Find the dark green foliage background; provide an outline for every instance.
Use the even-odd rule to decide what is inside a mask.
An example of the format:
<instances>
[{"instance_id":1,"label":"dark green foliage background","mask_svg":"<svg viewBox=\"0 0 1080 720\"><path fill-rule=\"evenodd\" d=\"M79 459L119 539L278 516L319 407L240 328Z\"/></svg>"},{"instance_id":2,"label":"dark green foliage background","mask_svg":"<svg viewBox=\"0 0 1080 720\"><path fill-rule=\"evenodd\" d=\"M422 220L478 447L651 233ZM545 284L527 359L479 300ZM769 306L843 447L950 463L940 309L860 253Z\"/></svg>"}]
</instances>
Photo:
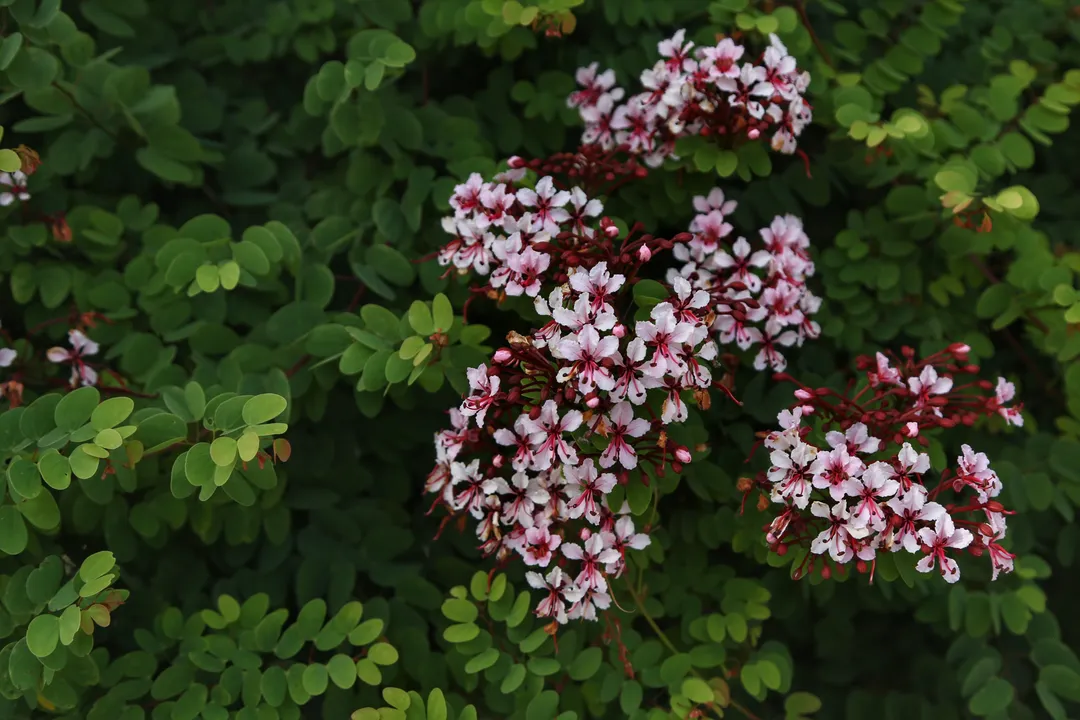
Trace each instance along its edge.
<instances>
[{"instance_id":1,"label":"dark green foliage background","mask_svg":"<svg viewBox=\"0 0 1080 720\"><path fill-rule=\"evenodd\" d=\"M1073 618L1080 495L1080 219L1076 204L1080 140L1068 114L1080 100L1080 12L1067 0L766 0L215 0L157 3L146 0L0 0L0 115L6 148L26 143L42 156L28 203L0 210L0 308L22 358L38 357L25 381L28 404L67 373L40 361L47 346L63 343L69 312L105 314L89 334L103 346L99 357L135 390L139 432L155 407L195 432L200 416L183 390L284 396L292 455L261 485L200 500L179 446L148 455L128 473L41 491L56 497L56 520L31 517L14 489L3 500L5 522L31 526L24 546L5 539L0 574L0 718L217 719L668 718L690 715L762 718L1057 718L1080 711L1080 628ZM740 203L734 224L746 236L784 211L804 216L817 268L823 338L792 354L792 373L810 384L845 385L857 354L909 344L924 352L966 341L988 376L1014 379L1028 411L1022 432L992 422L934 437L934 458L956 455L963 441L987 452L1004 481L1017 571L990 585L988 563L967 559L956 587L882 563L875 578L792 581L786 560L767 554L753 496L742 515L736 481L763 462L744 463L758 430L769 428L792 390L744 366L735 379L741 407L720 399L688 424L683 440L710 446L682 475L660 479L658 495L631 498L639 526L654 519L653 545L633 559L629 587L616 590L618 625L571 625L554 645L526 611L520 567L488 586L470 531L439 527L421 487L434 458L431 440L462 389L465 368L483 361L500 336L528 320L477 301L462 326L465 285L420 260L446 240L438 222L453 186L474 170L490 175L508 155L538 157L574 147L581 128L565 102L576 68L596 60L632 91L660 41L682 26L700 43L739 30L753 47L775 30L811 75L815 122L799 141L810 165L748 145L734 153L687 141L677 161L610 199L608 212L659 234L682 231L691 217L691 198L719 185ZM127 599L95 634L88 662L71 657L48 686L23 637L56 588L28 587L30 570L63 562L68 574L99 550L113 552ZM0 444L5 459L30 456L23 430L5 404ZM414 366L400 345L448 329L451 345ZM989 213L990 232L955 226L941 196L952 206L967 200L976 225ZM527 26L531 16L562 22L571 14L574 32L552 38ZM55 241L45 216L65 212L74 241ZM283 626L261 619L279 609L290 613ZM227 291L217 283L235 271L239 285Z\"/></svg>"}]
</instances>

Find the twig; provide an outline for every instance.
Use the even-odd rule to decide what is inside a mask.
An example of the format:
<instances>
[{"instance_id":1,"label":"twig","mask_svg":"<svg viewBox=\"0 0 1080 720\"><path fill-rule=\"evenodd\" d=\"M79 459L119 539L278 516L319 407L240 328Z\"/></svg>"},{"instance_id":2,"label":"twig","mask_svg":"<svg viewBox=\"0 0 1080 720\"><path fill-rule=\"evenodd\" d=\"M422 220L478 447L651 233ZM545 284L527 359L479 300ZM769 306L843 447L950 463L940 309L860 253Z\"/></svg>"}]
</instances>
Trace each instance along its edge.
<instances>
[{"instance_id":1,"label":"twig","mask_svg":"<svg viewBox=\"0 0 1080 720\"><path fill-rule=\"evenodd\" d=\"M629 582L626 585L636 607L663 645L669 649L673 654L680 654L680 652L663 630L659 626L645 608L642 599ZM749 720L761 720L761 718L732 698L728 698L728 704L733 708L741 713ZM691 669L691 673L700 679L704 680L696 670ZM709 707L715 711L714 703L709 703ZM718 712L716 717L723 717L722 713Z\"/></svg>"},{"instance_id":2,"label":"twig","mask_svg":"<svg viewBox=\"0 0 1080 720\"><path fill-rule=\"evenodd\" d=\"M804 0L795 0L794 7L799 15L801 22L807 30L812 41L815 47L828 67L835 69L832 59L828 52L814 30L811 24L806 11Z\"/></svg>"}]
</instances>

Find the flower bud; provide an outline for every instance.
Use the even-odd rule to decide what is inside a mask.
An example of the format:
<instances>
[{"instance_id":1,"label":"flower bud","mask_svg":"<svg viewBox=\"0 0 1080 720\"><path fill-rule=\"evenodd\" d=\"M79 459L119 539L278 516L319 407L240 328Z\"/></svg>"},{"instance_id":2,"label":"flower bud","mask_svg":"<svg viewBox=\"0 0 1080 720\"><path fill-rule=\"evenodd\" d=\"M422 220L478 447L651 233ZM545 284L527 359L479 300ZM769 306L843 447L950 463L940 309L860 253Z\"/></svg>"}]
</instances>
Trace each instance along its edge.
<instances>
[{"instance_id":1,"label":"flower bud","mask_svg":"<svg viewBox=\"0 0 1080 720\"><path fill-rule=\"evenodd\" d=\"M642 262L647 262L651 259L652 255L651 251L645 244L639 247L637 253L638 259Z\"/></svg>"},{"instance_id":2,"label":"flower bud","mask_svg":"<svg viewBox=\"0 0 1080 720\"><path fill-rule=\"evenodd\" d=\"M751 128L747 134L750 140L757 140L760 135L760 131L756 128Z\"/></svg>"},{"instance_id":3,"label":"flower bud","mask_svg":"<svg viewBox=\"0 0 1080 720\"><path fill-rule=\"evenodd\" d=\"M919 427L917 422L912 421L905 424L905 433L907 437L917 437L919 433Z\"/></svg>"},{"instance_id":4,"label":"flower bud","mask_svg":"<svg viewBox=\"0 0 1080 720\"><path fill-rule=\"evenodd\" d=\"M501 468L504 463L504 457L501 455L496 455L492 457L491 463L494 468Z\"/></svg>"},{"instance_id":5,"label":"flower bud","mask_svg":"<svg viewBox=\"0 0 1080 720\"><path fill-rule=\"evenodd\" d=\"M748 491L752 488L753 483L751 479L746 477L742 477L738 479L736 487L738 491L744 493Z\"/></svg>"},{"instance_id":6,"label":"flower bud","mask_svg":"<svg viewBox=\"0 0 1080 720\"><path fill-rule=\"evenodd\" d=\"M815 396L811 392L800 388L795 391L794 395L797 399L806 401L811 399Z\"/></svg>"},{"instance_id":7,"label":"flower bud","mask_svg":"<svg viewBox=\"0 0 1080 720\"><path fill-rule=\"evenodd\" d=\"M830 567L827 565L823 565L821 572L821 577L826 580L830 579L832 573Z\"/></svg>"},{"instance_id":8,"label":"flower bud","mask_svg":"<svg viewBox=\"0 0 1080 720\"><path fill-rule=\"evenodd\" d=\"M612 330L612 334L617 338L622 339L627 334L627 329L625 325L619 323L614 326Z\"/></svg>"},{"instance_id":9,"label":"flower bud","mask_svg":"<svg viewBox=\"0 0 1080 720\"><path fill-rule=\"evenodd\" d=\"M603 231L606 236L613 239L619 236L619 232L618 227L612 224L604 227Z\"/></svg>"},{"instance_id":10,"label":"flower bud","mask_svg":"<svg viewBox=\"0 0 1080 720\"><path fill-rule=\"evenodd\" d=\"M494 362L501 364L506 363L512 359L513 355L509 348L499 348L494 354L493 358Z\"/></svg>"},{"instance_id":11,"label":"flower bud","mask_svg":"<svg viewBox=\"0 0 1080 720\"><path fill-rule=\"evenodd\" d=\"M687 447L683 446L679 446L675 451L675 458L680 462L684 464L690 463L692 461L692 457Z\"/></svg>"},{"instance_id":12,"label":"flower bud","mask_svg":"<svg viewBox=\"0 0 1080 720\"><path fill-rule=\"evenodd\" d=\"M590 408L590 409L594 409L599 406L600 402L600 398L594 393L589 394L585 401L586 406Z\"/></svg>"}]
</instances>

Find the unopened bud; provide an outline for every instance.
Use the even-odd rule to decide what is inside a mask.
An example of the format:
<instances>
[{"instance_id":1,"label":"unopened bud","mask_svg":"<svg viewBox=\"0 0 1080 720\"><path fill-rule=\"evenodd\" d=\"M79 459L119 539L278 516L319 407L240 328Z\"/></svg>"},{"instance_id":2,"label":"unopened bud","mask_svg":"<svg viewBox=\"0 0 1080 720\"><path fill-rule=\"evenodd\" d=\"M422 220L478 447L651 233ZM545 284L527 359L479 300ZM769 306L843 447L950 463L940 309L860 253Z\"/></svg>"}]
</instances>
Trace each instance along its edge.
<instances>
[{"instance_id":1,"label":"unopened bud","mask_svg":"<svg viewBox=\"0 0 1080 720\"><path fill-rule=\"evenodd\" d=\"M492 459L491 463L493 468L501 468L504 462L504 457L501 455L495 455Z\"/></svg>"},{"instance_id":2,"label":"unopened bud","mask_svg":"<svg viewBox=\"0 0 1080 720\"><path fill-rule=\"evenodd\" d=\"M646 262L650 260L652 256L652 252L645 244L639 247L637 253L638 259L642 262Z\"/></svg>"},{"instance_id":3,"label":"unopened bud","mask_svg":"<svg viewBox=\"0 0 1080 720\"><path fill-rule=\"evenodd\" d=\"M776 554L780 556L786 555L788 551L788 545L784 544L779 544L775 549Z\"/></svg>"},{"instance_id":4,"label":"unopened bud","mask_svg":"<svg viewBox=\"0 0 1080 720\"><path fill-rule=\"evenodd\" d=\"M756 128L751 128L747 134L750 140L757 140L760 135L760 131Z\"/></svg>"},{"instance_id":5,"label":"unopened bud","mask_svg":"<svg viewBox=\"0 0 1080 720\"><path fill-rule=\"evenodd\" d=\"M617 227L613 224L603 227L604 234L609 238L615 239L619 235L619 231Z\"/></svg>"},{"instance_id":6,"label":"unopened bud","mask_svg":"<svg viewBox=\"0 0 1080 720\"><path fill-rule=\"evenodd\" d=\"M752 488L753 484L752 480L746 477L742 477L738 479L736 487L738 491L744 493L748 491Z\"/></svg>"},{"instance_id":7,"label":"unopened bud","mask_svg":"<svg viewBox=\"0 0 1080 720\"><path fill-rule=\"evenodd\" d=\"M680 462L686 464L692 462L692 457L689 449L684 446L680 446L675 451L675 458Z\"/></svg>"},{"instance_id":8,"label":"unopened bud","mask_svg":"<svg viewBox=\"0 0 1080 720\"><path fill-rule=\"evenodd\" d=\"M994 535L994 531L992 527L987 523L981 523L978 527L980 533L987 537L991 537Z\"/></svg>"},{"instance_id":9,"label":"unopened bud","mask_svg":"<svg viewBox=\"0 0 1080 720\"><path fill-rule=\"evenodd\" d=\"M999 513L1004 512L1004 506L999 502L995 500L989 500L985 505L985 509L990 512Z\"/></svg>"},{"instance_id":10,"label":"unopened bud","mask_svg":"<svg viewBox=\"0 0 1080 720\"><path fill-rule=\"evenodd\" d=\"M907 437L917 437L919 433L919 427L917 422L912 421L905 424L905 433Z\"/></svg>"},{"instance_id":11,"label":"unopened bud","mask_svg":"<svg viewBox=\"0 0 1080 720\"><path fill-rule=\"evenodd\" d=\"M826 580L830 579L832 574L829 565L824 565L821 570L821 577Z\"/></svg>"},{"instance_id":12,"label":"unopened bud","mask_svg":"<svg viewBox=\"0 0 1080 720\"><path fill-rule=\"evenodd\" d=\"M586 399L585 403L588 408L595 409L600 403L600 399L595 393L591 393Z\"/></svg>"},{"instance_id":13,"label":"unopened bud","mask_svg":"<svg viewBox=\"0 0 1080 720\"><path fill-rule=\"evenodd\" d=\"M809 391L800 388L795 391L794 395L797 399L806 401L812 399L815 395Z\"/></svg>"},{"instance_id":14,"label":"unopened bud","mask_svg":"<svg viewBox=\"0 0 1080 720\"><path fill-rule=\"evenodd\" d=\"M612 334L617 338L621 339L626 336L627 330L626 326L620 323L617 323L612 330Z\"/></svg>"},{"instance_id":15,"label":"unopened bud","mask_svg":"<svg viewBox=\"0 0 1080 720\"><path fill-rule=\"evenodd\" d=\"M494 354L493 358L494 362L501 364L508 362L513 358L513 354L509 348L499 348Z\"/></svg>"}]
</instances>

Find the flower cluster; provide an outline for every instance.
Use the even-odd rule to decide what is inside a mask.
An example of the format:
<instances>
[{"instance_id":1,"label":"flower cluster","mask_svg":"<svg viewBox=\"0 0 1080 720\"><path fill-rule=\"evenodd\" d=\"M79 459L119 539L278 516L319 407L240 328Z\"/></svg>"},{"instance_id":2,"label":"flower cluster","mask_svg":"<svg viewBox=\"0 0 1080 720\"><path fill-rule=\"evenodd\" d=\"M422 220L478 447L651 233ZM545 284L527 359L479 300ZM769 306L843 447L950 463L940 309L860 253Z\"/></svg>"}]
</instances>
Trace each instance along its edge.
<instances>
[{"instance_id":1,"label":"flower cluster","mask_svg":"<svg viewBox=\"0 0 1080 720\"><path fill-rule=\"evenodd\" d=\"M994 578L1013 569L1013 556L999 544L1006 534L1006 510L996 499L1003 485L985 455L964 444L954 467L932 473L929 455L915 447L928 445L927 430L973 424L978 417L1000 415L1012 424L1022 425L1021 407L1007 407L1015 394L1012 384L1000 378L996 386L986 381L955 382L958 375L975 375L979 368L967 362L968 347L958 343L919 362L910 348L904 348L900 358L882 353L857 360L868 380L852 398L826 388L799 387L795 406L779 414L780 430L769 434L763 442L770 451L770 468L758 477L756 484L779 510L767 529L767 540L774 550L784 555L791 546L810 545L805 562L825 555L839 565L855 560L861 572L874 563L878 553L903 551L922 555L915 568L921 572L938 571L949 583L959 580L960 570L954 555L963 549L973 556L989 555ZM828 562L823 559L822 575L829 576ZM939 480L932 488L928 482L933 473Z\"/></svg>"},{"instance_id":2,"label":"flower cluster","mask_svg":"<svg viewBox=\"0 0 1080 720\"><path fill-rule=\"evenodd\" d=\"M487 278L488 284L480 290L508 296L538 297L542 289L566 282L574 268L592 268L603 262L613 272L633 273L657 251L670 248L676 243L689 239L688 233L669 240L641 234L639 228L632 228L623 238L618 228L603 214L603 203L577 186L561 189L552 175L541 176L533 188L518 185L526 173L525 162L516 158L510 163L513 169L487 182L476 172L464 183L457 186L450 200L455 215L442 218L443 229L454 238L441 248L437 256L440 264L453 267L462 273L472 272Z\"/></svg>"},{"instance_id":3,"label":"flower cluster","mask_svg":"<svg viewBox=\"0 0 1080 720\"><path fill-rule=\"evenodd\" d=\"M771 34L769 46L757 61L742 61L747 50L728 37L709 47L696 47L685 39L685 30L679 30L674 36L658 44L660 59L640 76L643 91L624 99L625 91L616 85L613 70L600 72L596 63L578 70L576 77L580 89L569 96L568 106L578 108L586 127L581 142L607 148L620 147L642 158L647 165L655 168L674 153L675 139L686 136L714 136L753 140L769 134L773 149L788 155L796 151L796 139L811 120L811 107L802 95L809 84L809 73L798 71L795 60L776 36Z\"/></svg>"},{"instance_id":4,"label":"flower cluster","mask_svg":"<svg viewBox=\"0 0 1080 720\"><path fill-rule=\"evenodd\" d=\"M713 383L708 365L718 354L703 317L710 297L678 278L670 298L653 306L647 318L628 326L618 320L626 299L627 279L602 261L589 268L571 269L567 282L535 300L536 311L551 319L528 337L511 332L507 345L494 352L493 363L468 370L470 392L458 410L451 410L451 428L435 435L437 461L425 488L454 514L470 514L477 522L477 533L483 552L505 561L515 556L534 569L527 575L530 585L547 593L535 611L560 623L577 618L592 620L611 603L609 580L624 572L626 550L647 547L649 536L637 531L626 507L610 508L607 497L618 484L645 480L639 475L646 464L662 475L669 464L676 473L692 458L687 448L670 441L664 428L688 418L687 395L701 399Z\"/></svg>"},{"instance_id":5,"label":"flower cluster","mask_svg":"<svg viewBox=\"0 0 1080 720\"><path fill-rule=\"evenodd\" d=\"M706 196L694 197L694 208L698 213L690 224L692 240L674 246L673 253L684 265L668 272L669 281L684 277L694 288L709 293L713 318L712 328L722 346L734 344L743 351L759 346L753 365L759 370L783 371L787 365L781 349L820 336L820 327L812 318L822 301L807 288L806 281L816 270L808 253L809 241L799 218L791 215L779 216L759 232L760 242L753 245L743 236L731 242L732 226L727 220L736 208L736 201L726 199L721 188L715 188Z\"/></svg>"}]
</instances>

